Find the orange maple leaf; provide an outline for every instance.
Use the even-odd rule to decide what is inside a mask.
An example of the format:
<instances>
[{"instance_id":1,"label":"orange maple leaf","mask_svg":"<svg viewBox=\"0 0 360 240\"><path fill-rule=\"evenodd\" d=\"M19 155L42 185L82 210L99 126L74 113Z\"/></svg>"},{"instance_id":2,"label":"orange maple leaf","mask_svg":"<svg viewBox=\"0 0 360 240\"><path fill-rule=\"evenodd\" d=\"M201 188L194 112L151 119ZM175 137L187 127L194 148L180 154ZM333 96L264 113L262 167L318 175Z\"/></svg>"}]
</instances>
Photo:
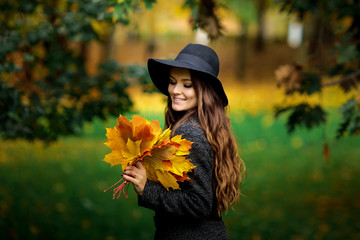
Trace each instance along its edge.
<instances>
[{"instance_id":1,"label":"orange maple leaf","mask_svg":"<svg viewBox=\"0 0 360 240\"><path fill-rule=\"evenodd\" d=\"M161 183L167 189L180 189L178 182L182 182L190 179L186 174L196 167L185 157L190 153L192 142L184 139L179 135L170 138L171 132L169 128L163 131L161 129L158 121L149 121L139 116L134 115L132 120L128 121L128 119L120 115L117 121L117 125L113 128L107 128L106 135L108 139L105 144L113 151L105 156L104 161L109 163L113 166L121 164L123 170L128 166L133 164L138 161L142 161L143 165L146 170L148 179L152 181ZM114 189L113 198L117 193L119 198L122 191L127 198L124 188L128 183L124 182ZM116 183L105 191L107 191L124 180L122 179Z\"/></svg>"}]
</instances>

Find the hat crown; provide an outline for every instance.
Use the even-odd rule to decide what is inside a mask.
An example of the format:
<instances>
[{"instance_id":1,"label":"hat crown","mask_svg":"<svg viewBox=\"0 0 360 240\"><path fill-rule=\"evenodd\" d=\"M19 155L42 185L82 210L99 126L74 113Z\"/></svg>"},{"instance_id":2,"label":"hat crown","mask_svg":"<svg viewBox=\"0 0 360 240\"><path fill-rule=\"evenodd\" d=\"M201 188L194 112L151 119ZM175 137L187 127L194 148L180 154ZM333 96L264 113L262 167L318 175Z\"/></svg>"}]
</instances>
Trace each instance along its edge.
<instances>
[{"instance_id":1,"label":"hat crown","mask_svg":"<svg viewBox=\"0 0 360 240\"><path fill-rule=\"evenodd\" d=\"M193 44L189 43L184 49L182 49L178 55L175 60L185 62L195 66L199 68L199 69L203 69L209 72L213 75L217 77L219 73L219 59L215 51L212 49L206 46L198 44Z\"/></svg>"}]
</instances>

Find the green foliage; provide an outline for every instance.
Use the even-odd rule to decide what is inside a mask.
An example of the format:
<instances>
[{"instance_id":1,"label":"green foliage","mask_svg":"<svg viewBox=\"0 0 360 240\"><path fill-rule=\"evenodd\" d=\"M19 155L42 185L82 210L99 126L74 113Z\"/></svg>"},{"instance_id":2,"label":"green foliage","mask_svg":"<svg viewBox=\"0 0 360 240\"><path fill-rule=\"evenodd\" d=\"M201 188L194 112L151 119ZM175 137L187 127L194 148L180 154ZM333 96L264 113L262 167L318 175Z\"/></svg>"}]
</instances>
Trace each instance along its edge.
<instances>
[{"instance_id":1,"label":"green foliage","mask_svg":"<svg viewBox=\"0 0 360 240\"><path fill-rule=\"evenodd\" d=\"M352 36L348 33L341 36L341 40L340 42L335 44L335 50L337 54L337 60L338 64L343 64L350 63L356 61L360 58L360 52L358 49L358 47L353 41L354 36Z\"/></svg>"},{"instance_id":2,"label":"green foliage","mask_svg":"<svg viewBox=\"0 0 360 240\"><path fill-rule=\"evenodd\" d=\"M125 92L126 88L129 84L130 79L142 79L145 83L145 76L140 74L146 72L143 67L135 66L120 66L114 62L107 62L100 66L101 71L97 75L90 77L68 76L62 76L56 79L55 83L49 84L44 83L38 84L45 92L46 97L35 94L31 94L28 100L31 104L25 104L20 97L25 93L1 82L0 101L0 105L1 111L0 120L3 124L0 127L1 136L9 139L22 138L29 140L40 139L40 140L49 141L55 140L60 136L72 135L80 133L84 122L92 121L94 117L104 119L111 115L115 116L130 109L132 103ZM67 85L70 88L64 92L61 88L68 83L69 79L74 79L71 84ZM113 81L110 79L117 73L123 73L120 78Z\"/></svg>"},{"instance_id":3,"label":"green foliage","mask_svg":"<svg viewBox=\"0 0 360 240\"><path fill-rule=\"evenodd\" d=\"M193 19L194 22L193 27L194 30L198 28L197 22L199 21L199 14L200 2L196 0L184 0L183 8L189 8L191 11L191 15Z\"/></svg>"},{"instance_id":4,"label":"green foliage","mask_svg":"<svg viewBox=\"0 0 360 240\"><path fill-rule=\"evenodd\" d=\"M300 93L310 95L317 92L321 91L321 79L319 75L318 74L303 72L302 73L301 87L299 90Z\"/></svg>"},{"instance_id":5,"label":"green foliage","mask_svg":"<svg viewBox=\"0 0 360 240\"><path fill-rule=\"evenodd\" d=\"M341 106L340 111L341 111L343 120L339 127L337 131L337 139L341 138L344 134L348 133L351 135L358 134L360 131L360 109L359 104L356 100L350 99L345 103Z\"/></svg>"},{"instance_id":6,"label":"green foliage","mask_svg":"<svg viewBox=\"0 0 360 240\"><path fill-rule=\"evenodd\" d=\"M0 14L0 117L0 137L7 139L23 138L29 140L39 139L47 142L55 140L61 136L79 134L84 123L95 118L105 119L110 115L114 116L130 110L132 104L124 89L130 84L144 84L149 83L146 68L141 66L120 66L115 62L105 62L99 67L96 74L89 74L85 67L87 43L93 40L101 41L106 33L100 31L107 27L111 28L113 22L128 23L128 13L140 7L140 1L134 0L115 1L71 0L43 1L15 0L17 1L1 1L0 6L2 10ZM145 6L150 7L154 0L144 0Z\"/></svg>"},{"instance_id":7,"label":"green foliage","mask_svg":"<svg viewBox=\"0 0 360 240\"><path fill-rule=\"evenodd\" d=\"M255 22L257 19L256 1L250 0L244 0L240 1L236 0L224 0L224 6L231 11L234 12L235 16L243 23L241 24L249 24Z\"/></svg>"},{"instance_id":8,"label":"green foliage","mask_svg":"<svg viewBox=\"0 0 360 240\"><path fill-rule=\"evenodd\" d=\"M276 117L278 117L282 114L286 112L290 112L290 114L287 121L287 128L289 133L293 133L296 128L297 127L304 126L308 129L312 129L312 128L320 125L326 122L326 115L325 111L320 107L322 106L317 105L313 107L308 104L304 103L298 105L284 108L280 108L276 109L275 114Z\"/></svg>"},{"instance_id":9,"label":"green foliage","mask_svg":"<svg viewBox=\"0 0 360 240\"><path fill-rule=\"evenodd\" d=\"M142 2L138 0L109 0L107 1L106 1L108 5L109 6L113 7L112 13L112 17L113 21L120 22L124 24L128 24L129 22L129 14L141 8L138 3ZM153 4L157 1L155 0L142 0L145 4L146 8L151 9Z\"/></svg>"},{"instance_id":10,"label":"green foliage","mask_svg":"<svg viewBox=\"0 0 360 240\"><path fill-rule=\"evenodd\" d=\"M326 64L320 64L316 66L313 61L308 63L309 66L307 71L302 73L301 89L296 89L302 94L308 95L321 92L321 87L328 86L338 85L342 90L347 93L354 89L357 89L360 81L360 50L360 5L358 1L328 0L310 1L312 0L277 0L276 3L280 5L281 10L297 16L301 20L308 16L312 16L318 21L321 31L327 30L330 33L325 37L317 32L317 39L307 39L314 44L316 41L316 48L320 53L328 49ZM360 96L351 96L348 102L343 105L340 109L343 114L343 120L340 124L337 131L337 139L347 134L352 135L358 134L360 127L358 107L355 100L350 99L355 98L360 99ZM339 79L330 83L324 83L320 81L322 76L328 76ZM300 121L304 121L291 126L308 126L305 118L294 117ZM317 115L319 124L327 122L322 117L321 110ZM308 109L300 105L289 108L290 110L297 106L299 111ZM295 122L289 118L295 116L290 115L287 122ZM285 111L288 107L284 105L281 109ZM278 108L276 115L281 112ZM312 56L317 54L311 52ZM302 113L306 115L306 111Z\"/></svg>"}]
</instances>

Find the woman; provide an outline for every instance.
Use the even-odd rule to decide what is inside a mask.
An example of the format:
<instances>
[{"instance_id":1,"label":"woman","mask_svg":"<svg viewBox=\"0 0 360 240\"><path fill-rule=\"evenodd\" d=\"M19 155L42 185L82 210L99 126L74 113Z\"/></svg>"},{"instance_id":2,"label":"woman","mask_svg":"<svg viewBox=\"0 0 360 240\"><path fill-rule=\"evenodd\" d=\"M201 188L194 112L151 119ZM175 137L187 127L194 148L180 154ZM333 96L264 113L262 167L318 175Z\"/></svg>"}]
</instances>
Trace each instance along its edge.
<instances>
[{"instance_id":1,"label":"woman","mask_svg":"<svg viewBox=\"0 0 360 240\"><path fill-rule=\"evenodd\" d=\"M155 239L228 239L226 229L221 217L221 213L226 211L239 199L241 180L246 167L238 155L236 141L230 130L230 121L226 114L225 108L228 104L228 100L221 83L217 77L219 72L219 60L216 53L209 47L198 44L189 44L179 53L175 60L148 59L148 68L151 78L157 88L169 98L165 117L166 127L171 127L173 135L180 135L193 143L188 157L197 168L189 175L192 181L180 183L181 190L167 190L160 184L147 180L145 169L139 161L135 166L125 168L123 178L132 183L138 195L138 201L139 205L156 211L154 219L156 228Z\"/></svg>"}]
</instances>

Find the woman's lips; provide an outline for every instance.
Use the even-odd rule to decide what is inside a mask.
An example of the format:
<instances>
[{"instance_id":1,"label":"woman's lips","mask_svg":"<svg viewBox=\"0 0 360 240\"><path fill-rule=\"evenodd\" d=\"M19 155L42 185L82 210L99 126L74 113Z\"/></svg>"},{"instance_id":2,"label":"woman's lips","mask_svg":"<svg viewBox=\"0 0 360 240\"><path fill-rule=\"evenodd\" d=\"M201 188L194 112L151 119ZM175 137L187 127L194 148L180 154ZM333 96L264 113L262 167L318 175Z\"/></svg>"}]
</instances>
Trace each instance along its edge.
<instances>
[{"instance_id":1,"label":"woman's lips","mask_svg":"<svg viewBox=\"0 0 360 240\"><path fill-rule=\"evenodd\" d=\"M184 99L178 98L174 98L174 100L172 101L177 102L183 102L186 100Z\"/></svg>"}]
</instances>

